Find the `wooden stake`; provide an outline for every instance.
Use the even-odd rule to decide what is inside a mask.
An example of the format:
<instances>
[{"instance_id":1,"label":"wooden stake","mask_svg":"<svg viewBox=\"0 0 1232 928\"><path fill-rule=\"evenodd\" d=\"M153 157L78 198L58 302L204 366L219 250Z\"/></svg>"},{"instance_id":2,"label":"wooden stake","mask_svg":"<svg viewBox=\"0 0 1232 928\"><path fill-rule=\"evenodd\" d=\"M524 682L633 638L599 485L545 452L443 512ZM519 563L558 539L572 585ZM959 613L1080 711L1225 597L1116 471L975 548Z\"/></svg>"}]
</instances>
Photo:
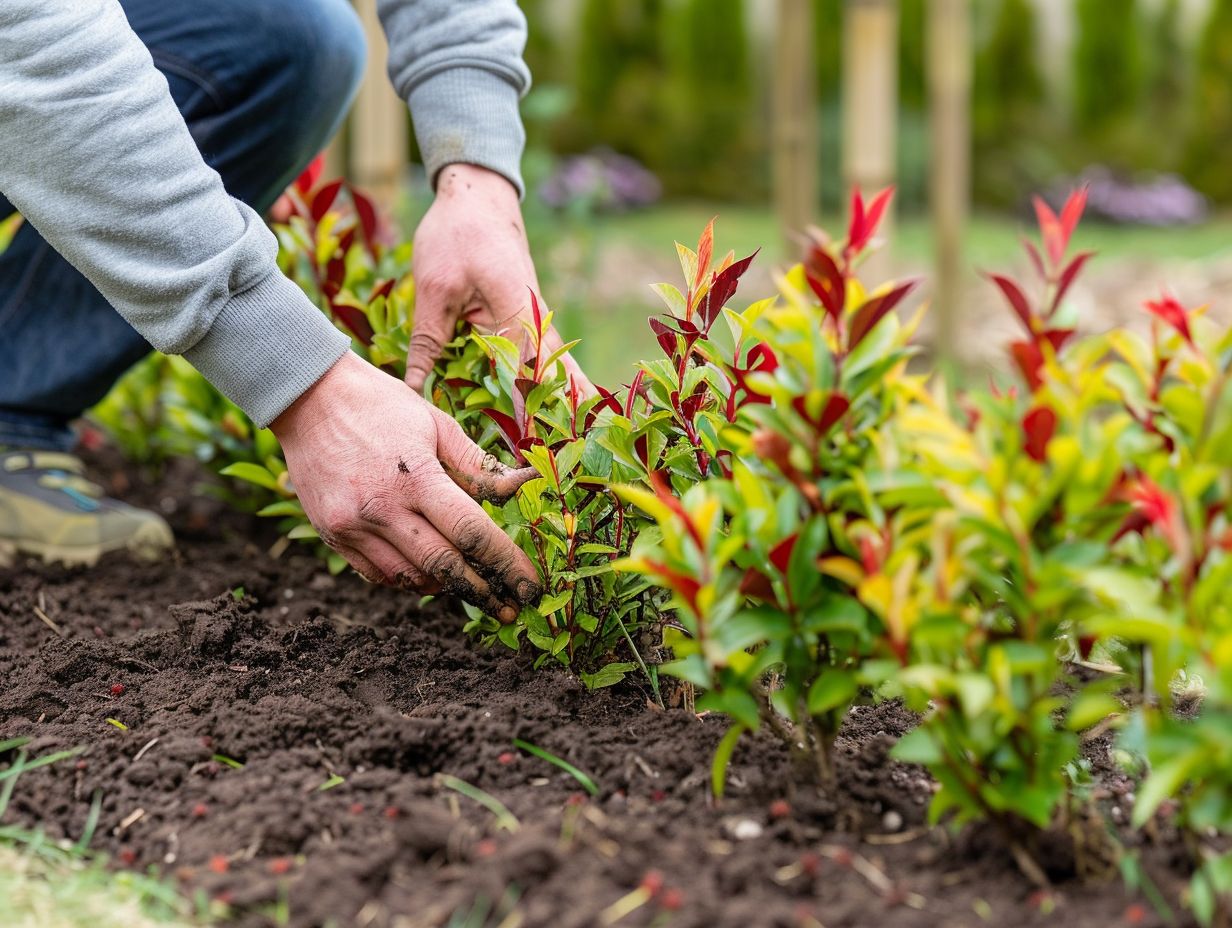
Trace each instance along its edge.
<instances>
[{"instance_id":1,"label":"wooden stake","mask_svg":"<svg viewBox=\"0 0 1232 928\"><path fill-rule=\"evenodd\" d=\"M349 127L349 169L355 183L388 208L392 206L404 180L408 161L409 114L405 103L398 98L386 73L388 46L376 12L376 0L356 0L356 8L364 25L369 51L365 75L354 106Z\"/></svg>"},{"instance_id":2,"label":"wooden stake","mask_svg":"<svg viewBox=\"0 0 1232 928\"><path fill-rule=\"evenodd\" d=\"M848 190L857 185L867 196L893 184L896 176L896 150L898 103L898 0L847 0L844 21L843 84L843 174ZM867 283L878 286L889 276L888 257L884 249L866 262L863 277ZM888 238L893 218L888 213L881 227L881 236Z\"/></svg>"},{"instance_id":3,"label":"wooden stake","mask_svg":"<svg viewBox=\"0 0 1232 928\"><path fill-rule=\"evenodd\" d=\"M819 198L820 153L813 43L813 13L811 0L778 0L775 42L772 112L773 136L773 182L775 207L789 257L798 249L797 234L816 221Z\"/></svg>"},{"instance_id":4,"label":"wooden stake","mask_svg":"<svg viewBox=\"0 0 1232 928\"><path fill-rule=\"evenodd\" d=\"M930 0L928 7L927 53L930 117L930 201L935 251L934 288L932 314L937 323L935 345L940 358L953 361L957 318L961 295L963 238L969 211L971 162L970 112L972 77L969 0Z\"/></svg>"}]
</instances>

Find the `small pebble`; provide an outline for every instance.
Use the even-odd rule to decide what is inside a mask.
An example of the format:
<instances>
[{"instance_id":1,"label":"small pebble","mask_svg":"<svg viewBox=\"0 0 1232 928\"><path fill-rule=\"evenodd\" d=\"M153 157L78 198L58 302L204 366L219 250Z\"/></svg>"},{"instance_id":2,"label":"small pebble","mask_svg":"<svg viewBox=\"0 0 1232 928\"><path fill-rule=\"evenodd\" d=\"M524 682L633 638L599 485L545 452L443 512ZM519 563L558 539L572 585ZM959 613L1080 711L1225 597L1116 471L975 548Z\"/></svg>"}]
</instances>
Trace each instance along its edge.
<instances>
[{"instance_id":1,"label":"small pebble","mask_svg":"<svg viewBox=\"0 0 1232 928\"><path fill-rule=\"evenodd\" d=\"M903 820L901 814L894 810L890 810L883 815L882 822L883 829L888 832L897 832L902 828Z\"/></svg>"},{"instance_id":2,"label":"small pebble","mask_svg":"<svg viewBox=\"0 0 1232 928\"><path fill-rule=\"evenodd\" d=\"M744 818L728 822L726 830L731 837L737 840L750 840L759 837L763 831L763 826L752 819Z\"/></svg>"}]
</instances>

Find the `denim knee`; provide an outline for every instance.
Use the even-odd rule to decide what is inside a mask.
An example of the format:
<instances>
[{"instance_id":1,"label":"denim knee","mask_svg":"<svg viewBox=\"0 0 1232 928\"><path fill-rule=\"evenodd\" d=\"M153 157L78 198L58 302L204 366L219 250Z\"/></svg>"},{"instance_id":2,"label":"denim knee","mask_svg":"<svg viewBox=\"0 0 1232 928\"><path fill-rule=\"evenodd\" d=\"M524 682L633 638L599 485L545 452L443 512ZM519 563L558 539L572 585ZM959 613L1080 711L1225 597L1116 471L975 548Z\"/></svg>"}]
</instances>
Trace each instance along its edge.
<instances>
[{"instance_id":1,"label":"denim knee","mask_svg":"<svg viewBox=\"0 0 1232 928\"><path fill-rule=\"evenodd\" d=\"M263 5L271 4L280 20L281 64L292 92L286 103L288 110L294 111L299 126L317 137L316 144L323 144L342 119L360 85L367 61L367 44L360 20L348 0L263 0Z\"/></svg>"}]
</instances>

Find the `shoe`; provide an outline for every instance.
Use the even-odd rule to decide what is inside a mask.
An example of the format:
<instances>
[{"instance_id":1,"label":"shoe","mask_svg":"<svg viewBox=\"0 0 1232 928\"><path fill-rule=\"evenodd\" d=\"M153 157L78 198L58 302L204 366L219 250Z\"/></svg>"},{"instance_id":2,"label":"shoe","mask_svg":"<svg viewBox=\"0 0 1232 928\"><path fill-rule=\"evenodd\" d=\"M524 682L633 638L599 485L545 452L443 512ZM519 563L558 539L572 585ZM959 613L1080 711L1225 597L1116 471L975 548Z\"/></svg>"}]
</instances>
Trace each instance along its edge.
<instances>
[{"instance_id":1,"label":"shoe","mask_svg":"<svg viewBox=\"0 0 1232 928\"><path fill-rule=\"evenodd\" d=\"M175 541L170 528L160 516L106 497L101 488L84 478L84 464L73 455L35 450L0 450L0 565L10 562L18 552L38 556L48 563L61 562L67 565L94 565L104 553L124 550L142 560L155 561L172 549Z\"/></svg>"}]
</instances>

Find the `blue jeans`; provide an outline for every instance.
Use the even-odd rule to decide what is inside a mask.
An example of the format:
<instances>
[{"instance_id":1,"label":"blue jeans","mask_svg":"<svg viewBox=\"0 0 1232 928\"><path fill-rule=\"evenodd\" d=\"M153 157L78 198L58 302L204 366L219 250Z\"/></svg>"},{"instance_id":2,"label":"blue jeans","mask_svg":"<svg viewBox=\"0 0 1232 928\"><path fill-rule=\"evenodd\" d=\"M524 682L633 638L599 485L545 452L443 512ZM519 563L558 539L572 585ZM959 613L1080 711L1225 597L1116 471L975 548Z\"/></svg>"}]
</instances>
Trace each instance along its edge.
<instances>
[{"instance_id":1,"label":"blue jeans","mask_svg":"<svg viewBox=\"0 0 1232 928\"><path fill-rule=\"evenodd\" d=\"M363 30L347 0L120 0L131 25L151 53L206 162L219 172L229 193L263 213L335 133L357 89L366 58ZM151 351L149 344L114 311L96 289L26 224L0 258L0 445L67 450L74 441L68 424L101 399L129 367ZM0 220L14 211L0 196Z\"/></svg>"}]
</instances>

